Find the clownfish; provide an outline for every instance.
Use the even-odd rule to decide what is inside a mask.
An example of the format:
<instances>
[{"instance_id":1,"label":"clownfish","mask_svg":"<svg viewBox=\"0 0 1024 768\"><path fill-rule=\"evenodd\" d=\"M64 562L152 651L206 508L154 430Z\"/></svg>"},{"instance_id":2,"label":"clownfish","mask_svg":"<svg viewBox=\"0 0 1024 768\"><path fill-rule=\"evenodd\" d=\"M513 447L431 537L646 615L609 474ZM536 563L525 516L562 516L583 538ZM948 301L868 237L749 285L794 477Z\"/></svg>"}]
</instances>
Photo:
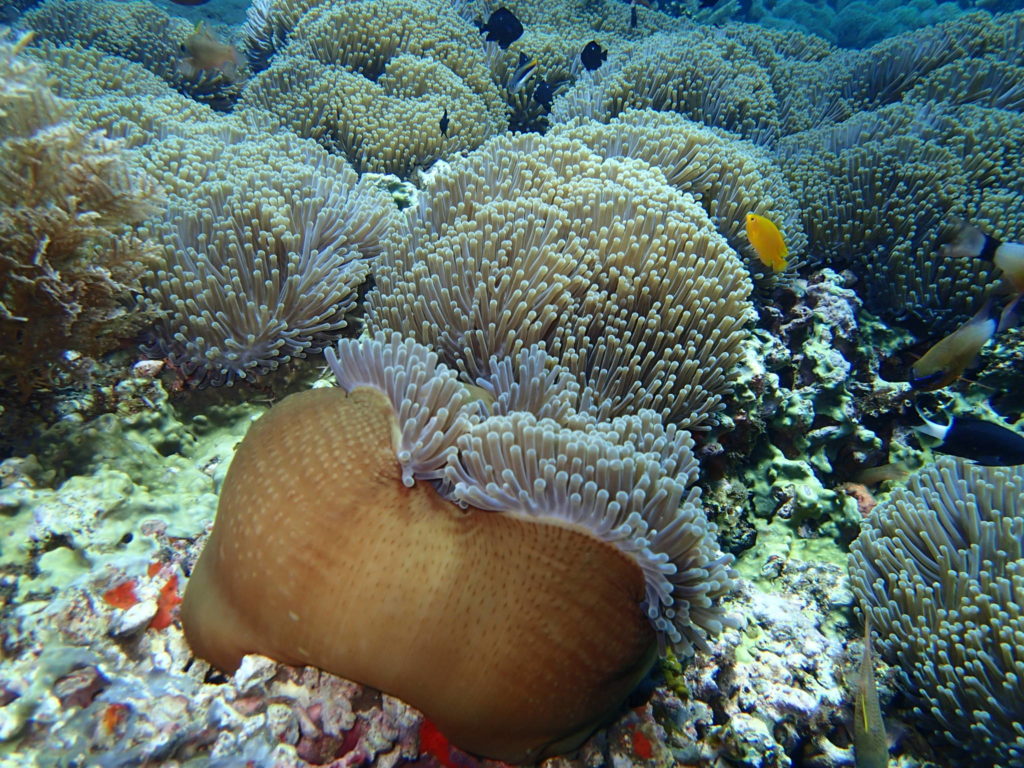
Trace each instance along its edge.
<instances>
[{"instance_id":1,"label":"clownfish","mask_svg":"<svg viewBox=\"0 0 1024 768\"><path fill-rule=\"evenodd\" d=\"M990 297L975 315L963 325L937 342L920 358L912 365L909 380L911 387L918 390L930 391L942 388L957 380L972 363L981 349L996 333L999 327L999 320Z\"/></svg>"},{"instance_id":2,"label":"clownfish","mask_svg":"<svg viewBox=\"0 0 1024 768\"><path fill-rule=\"evenodd\" d=\"M913 428L920 433L941 440L940 445L933 447L935 451L971 460L978 464L986 466L1011 466L1024 465L1024 435L999 424L972 417L951 416L948 424L944 425L931 421L918 411L924 423Z\"/></svg>"},{"instance_id":3,"label":"clownfish","mask_svg":"<svg viewBox=\"0 0 1024 768\"><path fill-rule=\"evenodd\" d=\"M779 229L769 218L753 213L748 213L746 217L746 234L761 262L776 272L781 272L787 267L788 249Z\"/></svg>"}]
</instances>

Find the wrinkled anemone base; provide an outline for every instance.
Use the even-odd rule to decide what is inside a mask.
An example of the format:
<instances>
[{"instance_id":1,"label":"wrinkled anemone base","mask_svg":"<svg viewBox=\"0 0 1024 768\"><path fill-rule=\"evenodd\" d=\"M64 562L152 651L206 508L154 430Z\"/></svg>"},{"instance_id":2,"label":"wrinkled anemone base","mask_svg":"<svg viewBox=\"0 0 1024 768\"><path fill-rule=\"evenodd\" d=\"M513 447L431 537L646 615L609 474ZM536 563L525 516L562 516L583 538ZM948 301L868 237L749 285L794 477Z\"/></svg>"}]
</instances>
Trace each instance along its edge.
<instances>
[{"instance_id":1,"label":"wrinkled anemone base","mask_svg":"<svg viewBox=\"0 0 1024 768\"><path fill-rule=\"evenodd\" d=\"M649 670L656 656L656 637L641 608L645 580L639 566L615 547L566 525L459 507L441 498L428 482L405 488L391 442L396 422L388 398L374 390L319 389L288 397L255 423L239 447L226 478L213 531L190 579L182 611L185 633L195 653L225 671L233 671L246 653L259 653L291 665L311 665L394 695L423 711L459 748L507 762L529 762L573 749L618 712L628 694Z\"/></svg>"}]
</instances>

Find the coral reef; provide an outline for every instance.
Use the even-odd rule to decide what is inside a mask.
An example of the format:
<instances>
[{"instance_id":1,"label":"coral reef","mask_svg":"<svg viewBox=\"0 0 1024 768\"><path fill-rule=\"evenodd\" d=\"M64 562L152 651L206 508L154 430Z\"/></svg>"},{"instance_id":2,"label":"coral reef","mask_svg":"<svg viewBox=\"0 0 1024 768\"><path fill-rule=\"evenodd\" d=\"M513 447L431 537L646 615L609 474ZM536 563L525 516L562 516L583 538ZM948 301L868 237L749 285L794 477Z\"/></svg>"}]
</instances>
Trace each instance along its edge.
<instances>
[{"instance_id":1,"label":"coral reef","mask_svg":"<svg viewBox=\"0 0 1024 768\"><path fill-rule=\"evenodd\" d=\"M0 434L0 742L0 763L59 765L488 765L446 741L512 760L551 755L549 768L692 765L851 767L851 690L864 628L850 625L858 601L881 638L877 685L900 765L1019 764L1020 584L1019 473L938 460L916 448L913 407L1021 422L1021 329L1006 329L982 350L983 370L926 395L901 382L916 357L996 290L1000 271L941 247L962 220L1003 241L1024 241L1024 12L998 0L974 3L800 0L676 0L653 7L616 0L508 0L525 31L505 50L480 32L496 5L476 0L255 0L240 30L238 6L46 0L19 21L37 37L0 39ZM743 229L750 212L778 223L793 258L777 275L761 264ZM284 663L317 665L401 695L433 719L369 687ZM579 54L592 40L609 56L592 72ZM324 353L345 393L316 380ZM508 87L522 60L537 68L523 88ZM922 734L939 730L955 749L929 747ZM533 92L542 80L555 93L552 111ZM0 0L0 14L21 14L25 0Z\"/></svg>"},{"instance_id":2,"label":"coral reef","mask_svg":"<svg viewBox=\"0 0 1024 768\"><path fill-rule=\"evenodd\" d=\"M127 311L146 261L154 256L153 245L142 240L130 226L154 210L158 189L134 167L119 143L83 129L67 119L67 106L48 89L43 68L20 54L28 38L12 43L0 36L0 318L0 381L4 390L4 421L12 430L17 408L8 408L19 398L23 401L56 385L61 371L71 368L69 357L97 357L113 349L151 319Z\"/></svg>"},{"instance_id":3,"label":"coral reef","mask_svg":"<svg viewBox=\"0 0 1024 768\"><path fill-rule=\"evenodd\" d=\"M852 544L849 564L851 585L861 608L879 634L878 648L885 658L898 666L898 685L913 702L917 716L927 720L958 754L958 764L1014 766L1024 759L1024 740L1019 727L1024 705L1019 679L1024 663L1024 648L1019 640L1024 629L1024 514L1024 487L1018 470L980 466L943 457L911 477L869 516L859 538Z\"/></svg>"},{"instance_id":4,"label":"coral reef","mask_svg":"<svg viewBox=\"0 0 1024 768\"><path fill-rule=\"evenodd\" d=\"M495 138L462 161L438 169L424 185L418 207L410 210L411 248L385 252L375 270L376 288L368 296L368 327L403 332L432 348L470 384L489 373L489 359L512 356L538 343L579 380L585 409L602 419L648 407L687 429L706 427L730 390L730 373L738 361L750 310L746 297L751 285L740 261L691 196L676 191L648 164L622 157L606 158L567 138L527 136Z\"/></svg>"}]
</instances>

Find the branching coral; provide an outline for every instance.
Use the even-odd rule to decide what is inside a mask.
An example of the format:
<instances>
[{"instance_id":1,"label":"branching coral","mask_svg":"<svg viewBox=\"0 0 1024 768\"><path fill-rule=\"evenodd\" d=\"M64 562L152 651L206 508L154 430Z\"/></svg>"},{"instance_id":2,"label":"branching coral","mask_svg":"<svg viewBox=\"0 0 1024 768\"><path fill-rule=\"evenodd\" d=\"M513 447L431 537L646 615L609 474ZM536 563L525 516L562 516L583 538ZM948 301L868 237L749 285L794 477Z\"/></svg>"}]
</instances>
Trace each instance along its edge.
<instances>
[{"instance_id":1,"label":"branching coral","mask_svg":"<svg viewBox=\"0 0 1024 768\"><path fill-rule=\"evenodd\" d=\"M424 346L380 333L373 340L343 340L329 358L343 388L291 395L253 426L231 463L213 532L191 576L182 612L187 636L195 653L224 669L235 669L245 652L264 652L288 663L313 665L391 692L422 709L458 746L511 762L533 761L574 749L595 729L615 716L630 691L652 666L662 633L683 651L729 624L718 602L734 581L729 557L718 554L713 529L699 507L691 438L648 412L575 431L523 411L483 418L455 376ZM445 489L461 506L439 495L434 486L443 471ZM453 635L452 626L473 628Z\"/></svg>"},{"instance_id":2,"label":"branching coral","mask_svg":"<svg viewBox=\"0 0 1024 768\"><path fill-rule=\"evenodd\" d=\"M373 329L397 330L431 347L470 384L490 372L490 359L515 356L522 349L539 344L579 380L586 409L603 418L648 408L689 429L707 424L729 390L729 375L739 356L749 310L750 281L741 263L693 198L670 187L658 171L639 161L621 157L608 159L567 138L526 135L495 139L459 163L433 174L411 216L412 242L408 250L385 252L375 272L376 288L368 297L368 325Z\"/></svg>"},{"instance_id":3,"label":"branching coral","mask_svg":"<svg viewBox=\"0 0 1024 768\"><path fill-rule=\"evenodd\" d=\"M938 732L962 755L959 759L977 766L1014 765L1024 760L1024 739L1019 724L1024 715L1024 696L1019 682L1024 671L1024 610L1024 484L1018 470L983 467L944 457L918 473L875 509L852 548L849 562L852 590L880 637L879 647L886 660L898 665L900 685L915 703L918 714L938 726Z\"/></svg>"},{"instance_id":4,"label":"branching coral","mask_svg":"<svg viewBox=\"0 0 1024 768\"><path fill-rule=\"evenodd\" d=\"M368 183L359 183L355 172L340 159L330 157L313 143L283 136L273 140L232 142L202 141L213 162L198 169L203 180L191 190L180 189L163 232L167 264L147 281L147 295L165 312L152 353L166 355L197 384L228 384L276 369L282 363L320 349L339 334L355 305L357 290L369 272L369 265L396 231L396 213L388 197ZM179 175L187 180L187 168Z\"/></svg>"},{"instance_id":5,"label":"branching coral","mask_svg":"<svg viewBox=\"0 0 1024 768\"><path fill-rule=\"evenodd\" d=\"M126 228L153 210L156 186L132 168L118 143L87 132L65 120L66 106L47 89L44 69L18 55L23 42L13 45L0 36L0 290L0 379L16 378L23 394L28 396L34 385L45 383L66 349L92 356L108 351L140 327L140 318L126 309L145 259L152 256L152 248Z\"/></svg>"},{"instance_id":6,"label":"branching coral","mask_svg":"<svg viewBox=\"0 0 1024 768\"><path fill-rule=\"evenodd\" d=\"M317 5L304 14L291 32L289 44L247 90L242 104L271 112L301 136L315 138L330 150L340 152L360 171L390 172L405 176L442 158L475 147L507 125L507 110L485 60L478 31L436 0L389 0L383 3L357 2ZM439 124L446 113L449 117L444 131Z\"/></svg>"}]
</instances>

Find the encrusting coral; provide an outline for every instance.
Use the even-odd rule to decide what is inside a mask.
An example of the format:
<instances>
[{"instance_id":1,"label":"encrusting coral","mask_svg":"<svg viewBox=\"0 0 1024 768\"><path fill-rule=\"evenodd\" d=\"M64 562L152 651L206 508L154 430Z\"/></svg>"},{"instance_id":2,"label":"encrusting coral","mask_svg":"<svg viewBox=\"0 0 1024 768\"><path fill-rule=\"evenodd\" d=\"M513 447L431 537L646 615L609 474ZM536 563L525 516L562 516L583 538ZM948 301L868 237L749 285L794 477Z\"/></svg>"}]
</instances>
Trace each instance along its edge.
<instances>
[{"instance_id":1,"label":"encrusting coral","mask_svg":"<svg viewBox=\"0 0 1024 768\"><path fill-rule=\"evenodd\" d=\"M878 646L883 657L897 665L901 687L912 700L919 717L938 726L938 731L967 765L1019 765L1024 758L1024 736L1019 725L1024 714L1024 695L1020 683L1024 668L1024 487L1019 470L978 466L958 459L942 458L917 473L872 512L851 549L849 561L851 585L861 607L879 636Z\"/></svg>"},{"instance_id":2,"label":"encrusting coral","mask_svg":"<svg viewBox=\"0 0 1024 768\"><path fill-rule=\"evenodd\" d=\"M713 532L690 489L697 468L687 432L662 426L653 412L575 431L525 412L480 418L480 405L429 349L399 337L342 341L328 357L342 388L313 390L286 398L253 426L235 456L224 485L214 529L190 579L182 611L186 634L196 654L227 670L235 670L244 654L258 652L293 665L311 664L397 695L425 712L455 744L471 751L512 762L532 761L573 749L616 713L653 663L662 637L684 650L728 624L717 601L732 586L731 557L717 555Z\"/></svg>"},{"instance_id":3,"label":"encrusting coral","mask_svg":"<svg viewBox=\"0 0 1024 768\"><path fill-rule=\"evenodd\" d=\"M68 106L48 90L44 68L20 54L29 37L12 44L0 31L0 339L0 379L8 393L12 387L27 397L35 387L48 385L66 350L95 357L116 347L120 337L136 333L148 318L127 311L145 261L154 257L155 248L142 240L129 228L154 210L158 192L153 182L133 168L120 144L85 130L67 119Z\"/></svg>"},{"instance_id":4,"label":"encrusting coral","mask_svg":"<svg viewBox=\"0 0 1024 768\"><path fill-rule=\"evenodd\" d=\"M489 360L508 357L537 344L575 376L582 388L583 408L603 419L648 408L687 429L705 428L724 403L750 317L750 280L741 262L692 196L670 187L661 173L646 163L626 157L605 158L578 141L558 136L521 135L496 138L465 158L432 174L425 184L418 207L410 210L411 247L385 250L374 271L376 287L368 296L367 326L372 330L398 331L431 347L470 384L489 373Z\"/></svg>"}]
</instances>

